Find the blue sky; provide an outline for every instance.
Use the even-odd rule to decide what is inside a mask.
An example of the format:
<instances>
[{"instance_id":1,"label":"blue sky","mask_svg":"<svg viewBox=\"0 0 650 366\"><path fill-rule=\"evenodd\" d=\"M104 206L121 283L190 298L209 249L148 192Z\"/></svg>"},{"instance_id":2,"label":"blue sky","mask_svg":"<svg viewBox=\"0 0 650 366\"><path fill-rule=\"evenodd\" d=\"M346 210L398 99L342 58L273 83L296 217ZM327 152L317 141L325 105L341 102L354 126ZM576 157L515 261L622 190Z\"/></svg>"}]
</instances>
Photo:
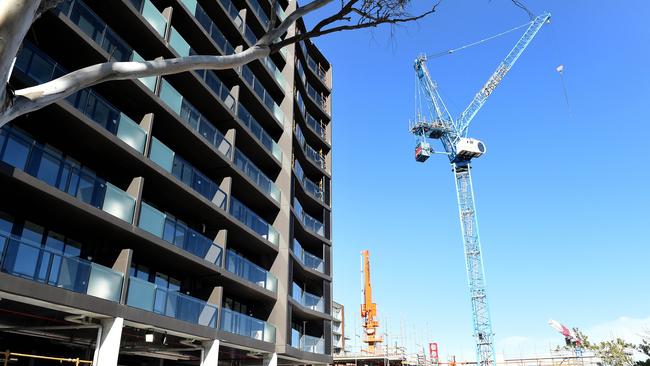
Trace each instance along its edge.
<instances>
[{"instance_id":1,"label":"blue sky","mask_svg":"<svg viewBox=\"0 0 650 366\"><path fill-rule=\"evenodd\" d=\"M485 142L489 153L474 161L473 173L493 323L499 353L505 352L507 357L548 350L549 343L558 344L563 340L546 324L549 318L594 332L593 338L632 333L650 321L650 286L645 271L650 256L648 170L650 75L650 29L647 25L650 3L640 0L618 3L588 0L527 1L533 12L551 11L552 24L545 26L475 119L469 134ZM414 112L414 75L411 63L417 55L457 47L527 22L527 15L507 0L446 0L428 19L398 29L391 40L388 28L332 35L315 41L334 65L333 132L334 157L333 172L334 298L346 306L347 335L360 334L358 309L360 298L359 254L363 248L371 251L373 289L384 331L387 325L391 344L403 333L409 346L437 340L443 357L453 354L469 360L474 357L470 310L453 179L445 157L434 157L424 164L414 162L414 141L406 127ZM484 45L427 62L432 75L437 80L454 116L458 115L520 36L517 32ZM559 76L554 69L563 63L572 116L568 111ZM419 9L429 1L416 0Z\"/></svg>"}]
</instances>

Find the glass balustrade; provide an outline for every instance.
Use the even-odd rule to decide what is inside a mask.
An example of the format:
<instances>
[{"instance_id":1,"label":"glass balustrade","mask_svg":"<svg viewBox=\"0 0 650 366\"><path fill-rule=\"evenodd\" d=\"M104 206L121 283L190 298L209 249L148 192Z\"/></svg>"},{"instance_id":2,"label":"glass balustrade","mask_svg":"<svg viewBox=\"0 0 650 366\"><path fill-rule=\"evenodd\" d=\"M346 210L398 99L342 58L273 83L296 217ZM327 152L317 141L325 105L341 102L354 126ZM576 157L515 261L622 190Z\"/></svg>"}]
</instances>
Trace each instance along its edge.
<instances>
[{"instance_id":1,"label":"glass balustrade","mask_svg":"<svg viewBox=\"0 0 650 366\"><path fill-rule=\"evenodd\" d=\"M84 89L64 99L76 109L139 152L143 154L147 134L139 125L91 89ZM16 74L25 82L30 85L47 82L68 72L60 66L31 43L26 42L16 61L15 69L21 72Z\"/></svg>"},{"instance_id":2,"label":"glass balustrade","mask_svg":"<svg viewBox=\"0 0 650 366\"><path fill-rule=\"evenodd\" d=\"M160 91L160 97L173 111L177 113L188 126L199 133L205 140L216 148L220 152L230 159L232 158L232 145L226 140L224 135L204 116L163 78Z\"/></svg>"},{"instance_id":3,"label":"glass balustrade","mask_svg":"<svg viewBox=\"0 0 650 366\"><path fill-rule=\"evenodd\" d=\"M210 37L217 45L222 53L222 54L226 55L235 53L235 49L221 31L202 7L198 4L196 0L180 0L187 8Z\"/></svg>"},{"instance_id":4,"label":"glass balustrade","mask_svg":"<svg viewBox=\"0 0 650 366\"><path fill-rule=\"evenodd\" d=\"M122 289L123 274L95 263L76 257L69 256L59 251L43 248L39 244L28 241L16 236L0 233L0 268L4 273L79 293L85 294L119 303Z\"/></svg>"},{"instance_id":5,"label":"glass balustrade","mask_svg":"<svg viewBox=\"0 0 650 366\"><path fill-rule=\"evenodd\" d=\"M107 25L102 19L80 0L65 0L58 5L57 9L66 16L105 51L109 54L111 59L119 61L131 61L133 54L133 49L112 30Z\"/></svg>"},{"instance_id":6,"label":"glass balustrade","mask_svg":"<svg viewBox=\"0 0 650 366\"><path fill-rule=\"evenodd\" d=\"M278 231L255 213L234 197L231 196L230 214L243 224L245 225L265 239L275 245L279 245L280 235Z\"/></svg>"},{"instance_id":7,"label":"glass balustrade","mask_svg":"<svg viewBox=\"0 0 650 366\"><path fill-rule=\"evenodd\" d=\"M301 128L298 124L294 122L294 133L298 141L300 146L308 159L310 160L318 166L323 169L325 169L325 161L324 157L307 143Z\"/></svg>"},{"instance_id":8,"label":"glass balustrade","mask_svg":"<svg viewBox=\"0 0 650 366\"><path fill-rule=\"evenodd\" d=\"M213 71L207 70L198 70L194 72L206 83L206 84L224 103L228 109L234 111L235 105L235 101L228 88Z\"/></svg>"},{"instance_id":9,"label":"glass balustrade","mask_svg":"<svg viewBox=\"0 0 650 366\"><path fill-rule=\"evenodd\" d=\"M306 85L306 89L307 93L312 100L325 112L329 114L328 110L327 109L327 101L326 97L322 94L318 92L308 83Z\"/></svg>"},{"instance_id":10,"label":"glass balustrade","mask_svg":"<svg viewBox=\"0 0 650 366\"><path fill-rule=\"evenodd\" d=\"M264 192L279 203L281 193L273 181L269 178L253 163L239 149L235 149L234 162L237 167L243 172Z\"/></svg>"},{"instance_id":11,"label":"glass balustrade","mask_svg":"<svg viewBox=\"0 0 650 366\"><path fill-rule=\"evenodd\" d=\"M152 138L152 145L149 157L153 161L186 185L212 202L220 208L226 210L227 194L219 188L219 185L214 182L166 146L156 138Z\"/></svg>"},{"instance_id":12,"label":"glass balustrade","mask_svg":"<svg viewBox=\"0 0 650 366\"><path fill-rule=\"evenodd\" d=\"M324 83L326 83L326 72L322 66L315 61L313 59L309 54L306 54L307 63L308 67L313 73L317 75L320 80Z\"/></svg>"},{"instance_id":13,"label":"glass balustrade","mask_svg":"<svg viewBox=\"0 0 650 366\"><path fill-rule=\"evenodd\" d=\"M278 161L282 162L282 153L279 146L273 139L264 129L260 124L248 111L241 103L239 103L237 113L239 118L249 130L260 142Z\"/></svg>"},{"instance_id":14,"label":"glass balustrade","mask_svg":"<svg viewBox=\"0 0 650 366\"><path fill-rule=\"evenodd\" d=\"M307 335L302 335L300 338L300 349L305 352L323 354L325 354L325 343L323 338L315 337Z\"/></svg>"},{"instance_id":15,"label":"glass balustrade","mask_svg":"<svg viewBox=\"0 0 650 366\"><path fill-rule=\"evenodd\" d=\"M149 89L153 92L155 91L156 82L157 80L157 76L148 76L150 77L145 77L137 79L141 82ZM132 61L141 62L146 60L136 52L134 52Z\"/></svg>"},{"instance_id":16,"label":"glass balustrade","mask_svg":"<svg viewBox=\"0 0 650 366\"><path fill-rule=\"evenodd\" d=\"M298 302L301 305L312 310L320 312L324 312L324 301L323 297L317 296L303 290L299 285L294 282L292 288L292 298Z\"/></svg>"},{"instance_id":17,"label":"glass balustrade","mask_svg":"<svg viewBox=\"0 0 650 366\"><path fill-rule=\"evenodd\" d=\"M265 57L265 58L260 59L261 63L264 65L274 78L280 85L283 89L286 88L286 80L284 76L280 70L275 64L269 57Z\"/></svg>"},{"instance_id":18,"label":"glass balustrade","mask_svg":"<svg viewBox=\"0 0 650 366\"><path fill-rule=\"evenodd\" d=\"M179 292L167 289L133 276L130 276L129 281L127 300L127 305L147 311L195 324L215 328L217 327L217 323L218 309L216 305L210 304L204 301Z\"/></svg>"},{"instance_id":19,"label":"glass balustrade","mask_svg":"<svg viewBox=\"0 0 650 366\"><path fill-rule=\"evenodd\" d=\"M322 223L305 212L304 211L301 205L295 197L293 201L293 206L296 212L296 214L302 223L307 229L313 233L317 234L324 237L324 226Z\"/></svg>"},{"instance_id":20,"label":"glass balustrade","mask_svg":"<svg viewBox=\"0 0 650 366\"><path fill-rule=\"evenodd\" d=\"M253 90L263 102L281 124L284 125L284 115L282 111L262 84L255 76L254 74L246 64L242 68L242 76L247 83Z\"/></svg>"},{"instance_id":21,"label":"glass balustrade","mask_svg":"<svg viewBox=\"0 0 650 366\"><path fill-rule=\"evenodd\" d=\"M150 0L129 0L135 8L156 31L160 36L164 38L167 24L167 22L165 18L151 2Z\"/></svg>"},{"instance_id":22,"label":"glass balustrade","mask_svg":"<svg viewBox=\"0 0 650 366\"><path fill-rule=\"evenodd\" d=\"M169 43L176 53L181 56L189 56L191 53L191 48L189 44L180 34L173 26L170 29Z\"/></svg>"},{"instance_id":23,"label":"glass balustrade","mask_svg":"<svg viewBox=\"0 0 650 366\"><path fill-rule=\"evenodd\" d=\"M236 334L271 343L275 343L276 333L276 327L264 321L258 319L226 308L222 308L220 330Z\"/></svg>"},{"instance_id":24,"label":"glass balustrade","mask_svg":"<svg viewBox=\"0 0 650 366\"><path fill-rule=\"evenodd\" d=\"M307 111L306 106L302 97L302 93L298 90L296 90L296 100L300 113L306 122L307 126L325 141L329 143L329 141L326 135L326 131L324 125L315 118Z\"/></svg>"},{"instance_id":25,"label":"glass balustrade","mask_svg":"<svg viewBox=\"0 0 650 366\"><path fill-rule=\"evenodd\" d=\"M294 238L292 250L301 263L307 267L315 270L322 273L324 272L324 261L320 258L304 250L298 241Z\"/></svg>"},{"instance_id":26,"label":"glass balustrade","mask_svg":"<svg viewBox=\"0 0 650 366\"><path fill-rule=\"evenodd\" d=\"M294 169L299 181L306 192L311 196L319 201L324 202L324 194L320 184L315 183L305 176L304 172L301 166L297 160L294 160Z\"/></svg>"},{"instance_id":27,"label":"glass balustrade","mask_svg":"<svg viewBox=\"0 0 650 366\"><path fill-rule=\"evenodd\" d=\"M226 270L248 281L273 292L277 292L277 279L268 271L240 255L230 250L228 250L226 254Z\"/></svg>"},{"instance_id":28,"label":"glass balustrade","mask_svg":"<svg viewBox=\"0 0 650 366\"><path fill-rule=\"evenodd\" d=\"M253 11L257 16L263 26L264 29L267 29L270 21L269 17L267 16L258 0L251 0L249 3Z\"/></svg>"},{"instance_id":29,"label":"glass balustrade","mask_svg":"<svg viewBox=\"0 0 650 366\"><path fill-rule=\"evenodd\" d=\"M256 44L258 39L257 37L251 28L247 26L244 30L244 36L250 46L252 46Z\"/></svg>"},{"instance_id":30,"label":"glass balustrade","mask_svg":"<svg viewBox=\"0 0 650 366\"><path fill-rule=\"evenodd\" d=\"M24 132L16 128L4 126L0 131L0 159L6 163L33 176L41 181L66 193L90 205L130 223L132 221L135 204L135 199L123 191L97 176L93 171L48 145L41 144Z\"/></svg>"},{"instance_id":31,"label":"glass balustrade","mask_svg":"<svg viewBox=\"0 0 650 366\"><path fill-rule=\"evenodd\" d=\"M192 254L218 266L222 266L223 256L223 247L216 243L211 239L191 228L181 221L168 214L162 212L143 201L138 226L144 230Z\"/></svg>"},{"instance_id":32,"label":"glass balustrade","mask_svg":"<svg viewBox=\"0 0 650 366\"><path fill-rule=\"evenodd\" d=\"M244 28L244 23L243 18L239 15L239 11L235 5L233 4L231 0L217 0L223 7L237 29L242 33Z\"/></svg>"}]
</instances>

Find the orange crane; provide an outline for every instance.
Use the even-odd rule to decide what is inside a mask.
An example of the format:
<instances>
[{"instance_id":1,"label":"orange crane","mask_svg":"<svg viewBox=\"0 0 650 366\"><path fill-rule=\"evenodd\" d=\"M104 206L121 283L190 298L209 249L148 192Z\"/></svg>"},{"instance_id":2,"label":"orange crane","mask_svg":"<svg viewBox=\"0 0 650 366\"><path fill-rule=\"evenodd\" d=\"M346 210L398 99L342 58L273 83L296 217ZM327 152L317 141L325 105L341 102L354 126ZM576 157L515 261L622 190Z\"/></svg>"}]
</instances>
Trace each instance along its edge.
<instances>
[{"instance_id":1,"label":"orange crane","mask_svg":"<svg viewBox=\"0 0 650 366\"><path fill-rule=\"evenodd\" d=\"M377 308L376 304L372 302L372 292L370 276L370 268L369 251L364 249L361 253L362 267L362 299L361 309L362 325L365 334L363 339L363 343L367 343L368 349L363 351L374 355L376 351L376 344L383 341L382 337L377 335L377 329L379 326L379 322L377 318Z\"/></svg>"}]
</instances>

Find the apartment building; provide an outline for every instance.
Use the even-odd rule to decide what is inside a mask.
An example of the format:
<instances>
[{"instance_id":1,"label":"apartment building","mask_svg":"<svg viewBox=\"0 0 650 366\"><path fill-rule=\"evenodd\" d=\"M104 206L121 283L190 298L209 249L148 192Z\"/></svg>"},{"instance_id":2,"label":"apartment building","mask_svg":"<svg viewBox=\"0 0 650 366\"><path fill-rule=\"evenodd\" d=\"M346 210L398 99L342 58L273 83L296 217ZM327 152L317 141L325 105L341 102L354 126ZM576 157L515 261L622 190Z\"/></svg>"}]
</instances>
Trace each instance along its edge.
<instances>
[{"instance_id":1,"label":"apartment building","mask_svg":"<svg viewBox=\"0 0 650 366\"><path fill-rule=\"evenodd\" d=\"M61 358L60 364L94 362L94 366L135 365L230 365L323 364L332 362L331 183L331 67L327 60L308 40L236 69L218 71L202 70L173 75L103 83L83 90L55 104L22 117L0 130L0 339L6 365L48 364L41 356ZM273 12L277 21L296 8L296 2L260 0L67 0L39 18L30 31L17 58L10 83L16 88L42 83L79 68L101 62L167 58L197 54L227 54L250 47L264 33ZM298 22L287 34L304 31L304 24Z\"/></svg>"}]
</instances>

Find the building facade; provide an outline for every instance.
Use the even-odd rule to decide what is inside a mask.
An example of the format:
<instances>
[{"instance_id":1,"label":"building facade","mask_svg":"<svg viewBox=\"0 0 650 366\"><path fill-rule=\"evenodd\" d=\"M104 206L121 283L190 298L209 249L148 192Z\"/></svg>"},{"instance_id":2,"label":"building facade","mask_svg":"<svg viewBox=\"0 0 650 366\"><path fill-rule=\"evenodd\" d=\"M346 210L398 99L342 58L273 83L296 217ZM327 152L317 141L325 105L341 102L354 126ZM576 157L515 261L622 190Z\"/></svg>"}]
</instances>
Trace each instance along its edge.
<instances>
[{"instance_id":1,"label":"building facade","mask_svg":"<svg viewBox=\"0 0 650 366\"><path fill-rule=\"evenodd\" d=\"M332 303L332 355L340 355L346 353L345 340L346 342L345 331L345 321L344 306L334 301Z\"/></svg>"},{"instance_id":2,"label":"building facade","mask_svg":"<svg viewBox=\"0 0 650 366\"><path fill-rule=\"evenodd\" d=\"M53 105L19 118L0 131L0 340L9 365L31 364L38 355L94 361L95 366L133 365L171 365L316 364L331 363L332 318L331 297L331 65L311 42L303 42L237 69L187 72L174 75L103 83L81 91ZM296 2L260 0L67 0L39 18L30 31L17 58L10 83L15 89L44 82L73 70L101 62L167 58L197 54L228 54L252 46L263 33L271 19L279 20L296 8ZM287 31L290 36L305 29L300 22Z\"/></svg>"}]
</instances>

